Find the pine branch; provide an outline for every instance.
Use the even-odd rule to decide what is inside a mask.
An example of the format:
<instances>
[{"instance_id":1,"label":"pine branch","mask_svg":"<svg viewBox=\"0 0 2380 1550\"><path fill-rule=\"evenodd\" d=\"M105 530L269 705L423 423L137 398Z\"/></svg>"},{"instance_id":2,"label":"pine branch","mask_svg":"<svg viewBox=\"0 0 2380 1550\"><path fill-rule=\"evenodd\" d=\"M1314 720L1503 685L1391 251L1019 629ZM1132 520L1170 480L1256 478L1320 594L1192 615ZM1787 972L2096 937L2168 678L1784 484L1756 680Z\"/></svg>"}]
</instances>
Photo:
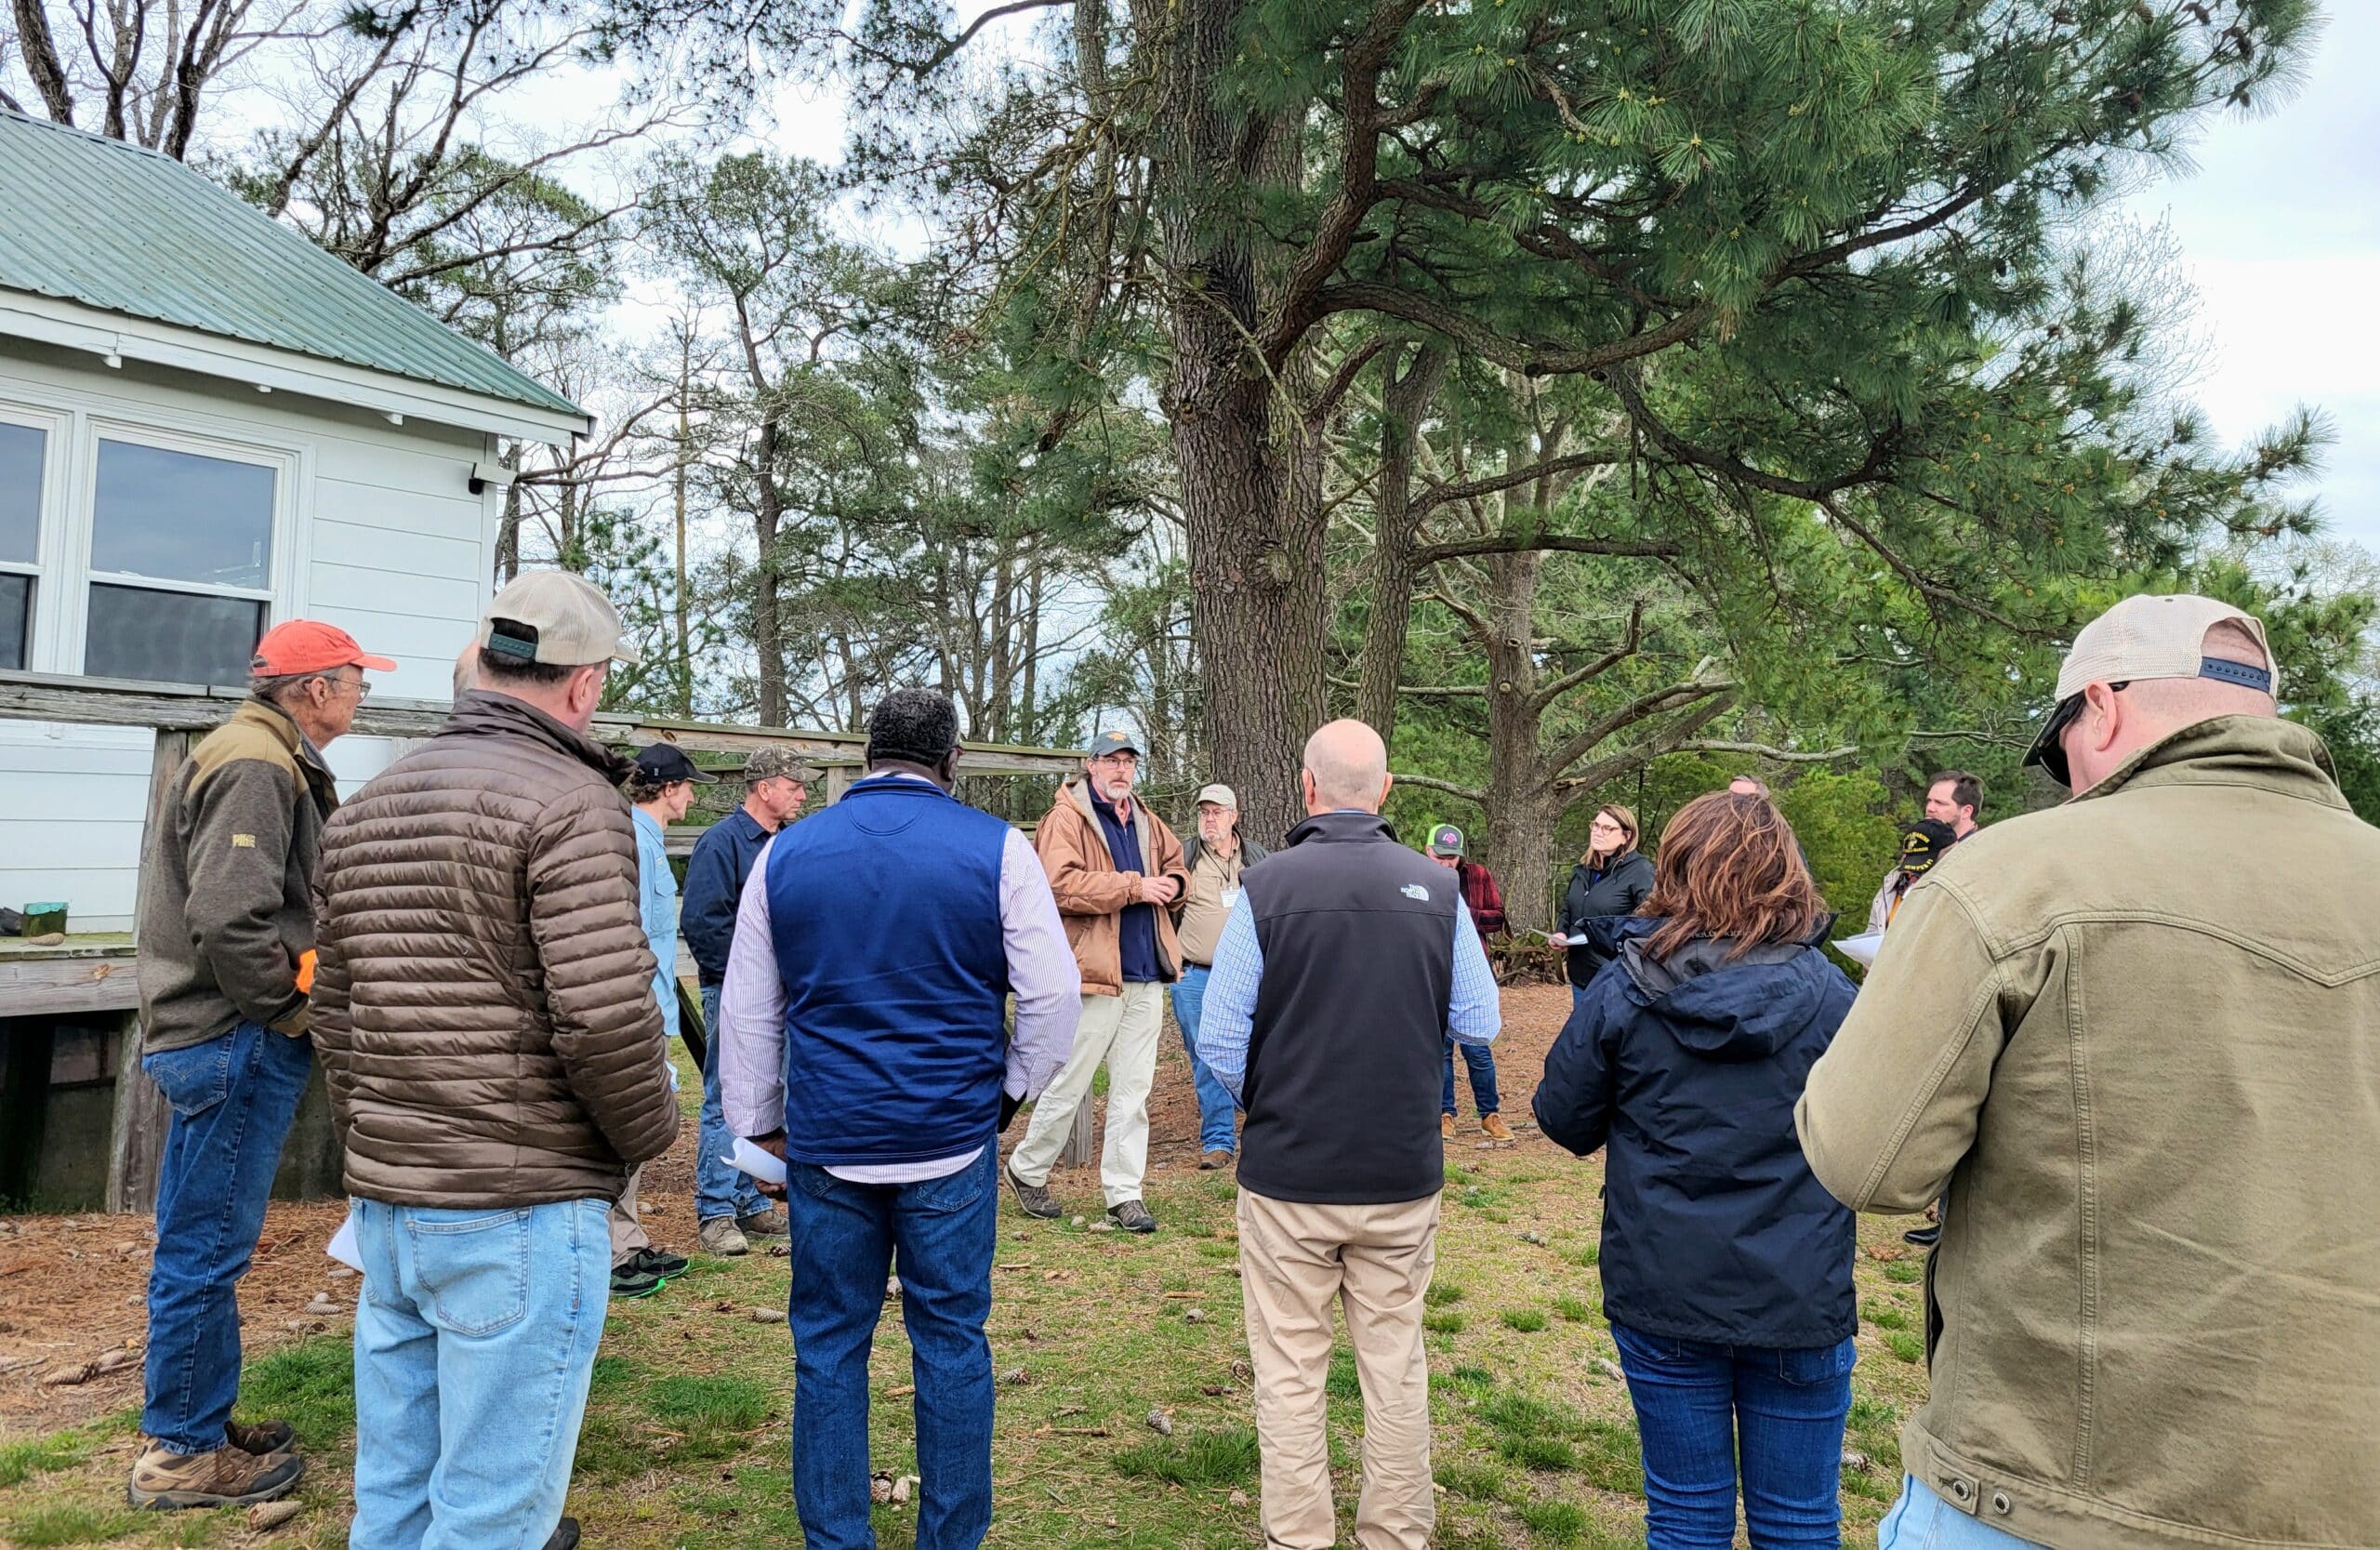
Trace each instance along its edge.
<instances>
[{"instance_id":1,"label":"pine branch","mask_svg":"<svg viewBox=\"0 0 2380 1550\"><path fill-rule=\"evenodd\" d=\"M1642 626L1646 604L1640 597L1633 603L1621 643L1599 658L1549 682L1530 696L1528 707L1532 713L1540 714L1564 694L1595 678L1636 654L1641 645L1643 635Z\"/></svg>"},{"instance_id":2,"label":"pine branch","mask_svg":"<svg viewBox=\"0 0 2380 1550\"><path fill-rule=\"evenodd\" d=\"M1727 752L1754 755L1773 762L1791 763L1813 763L1831 762L1856 756L1861 751L1857 745L1846 745L1824 751L1798 751L1783 749L1764 743L1712 739L1692 739L1675 744L1673 751Z\"/></svg>"},{"instance_id":3,"label":"pine branch","mask_svg":"<svg viewBox=\"0 0 2380 1550\"><path fill-rule=\"evenodd\" d=\"M1417 565L1430 565L1479 555L1548 551L1622 557L1668 558L1680 553L1679 545L1666 541L1605 538L1556 534L1496 534L1477 537L1451 540L1415 550L1413 558Z\"/></svg>"},{"instance_id":4,"label":"pine branch","mask_svg":"<svg viewBox=\"0 0 2380 1550\"><path fill-rule=\"evenodd\" d=\"M1452 795L1484 806L1486 801L1486 795L1484 791L1437 778L1398 772L1392 776L1395 782Z\"/></svg>"}]
</instances>

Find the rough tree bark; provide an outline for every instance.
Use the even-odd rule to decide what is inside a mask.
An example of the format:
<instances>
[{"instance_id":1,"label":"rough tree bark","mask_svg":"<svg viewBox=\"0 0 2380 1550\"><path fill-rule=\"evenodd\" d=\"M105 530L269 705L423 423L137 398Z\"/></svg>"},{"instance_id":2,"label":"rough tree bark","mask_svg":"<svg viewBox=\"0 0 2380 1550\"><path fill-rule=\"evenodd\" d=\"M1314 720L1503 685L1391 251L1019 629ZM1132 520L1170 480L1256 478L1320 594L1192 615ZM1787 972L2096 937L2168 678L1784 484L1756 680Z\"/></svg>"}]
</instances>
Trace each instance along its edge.
<instances>
[{"instance_id":1,"label":"rough tree bark","mask_svg":"<svg viewBox=\"0 0 2380 1550\"><path fill-rule=\"evenodd\" d=\"M1412 480L1419 427L1451 363L1451 351L1435 343L1419 347L1399 371L1396 351L1382 359L1383 402L1380 463L1376 484L1373 576L1355 712L1393 747L1398 687L1417 569L1412 553L1422 511L1412 503Z\"/></svg>"}]
</instances>

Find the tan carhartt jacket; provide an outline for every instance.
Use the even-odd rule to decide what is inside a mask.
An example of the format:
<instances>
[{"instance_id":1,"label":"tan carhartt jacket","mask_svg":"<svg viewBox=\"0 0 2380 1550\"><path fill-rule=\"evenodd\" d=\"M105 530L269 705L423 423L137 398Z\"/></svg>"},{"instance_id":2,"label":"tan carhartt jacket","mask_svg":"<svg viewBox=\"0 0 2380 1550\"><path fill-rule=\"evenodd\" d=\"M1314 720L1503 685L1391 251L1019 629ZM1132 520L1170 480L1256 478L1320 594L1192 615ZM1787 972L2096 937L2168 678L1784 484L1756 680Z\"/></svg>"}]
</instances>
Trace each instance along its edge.
<instances>
[{"instance_id":1,"label":"tan carhartt jacket","mask_svg":"<svg viewBox=\"0 0 2380 1550\"><path fill-rule=\"evenodd\" d=\"M1157 815L1135 795L1135 828L1142 849L1142 867L1130 870L1118 870L1109 852L1086 779L1078 775L1064 781L1050 813L1037 826L1033 841L1051 884L1086 996L1119 996L1122 991L1120 929L1121 910L1139 900L1144 877L1171 876L1187 888L1181 842ZM1154 912L1160 971L1167 983L1178 977L1183 959L1170 910L1157 907Z\"/></svg>"},{"instance_id":2,"label":"tan carhartt jacket","mask_svg":"<svg viewBox=\"0 0 2380 1550\"><path fill-rule=\"evenodd\" d=\"M2334 1550L2380 1544L2380 833L2347 810L2316 735L2277 720L2231 716L2174 734L2066 807L1999 824L1963 841L1909 894L1847 1021L1812 1073L1795 1118L1804 1150L1821 1182L1855 1210L1912 1212L1948 1189L1942 1238L1926 1268L1931 1397L1904 1430L1904 1466L1981 1522L2058 1550L2145 1550L2179 1545Z\"/></svg>"}]
</instances>

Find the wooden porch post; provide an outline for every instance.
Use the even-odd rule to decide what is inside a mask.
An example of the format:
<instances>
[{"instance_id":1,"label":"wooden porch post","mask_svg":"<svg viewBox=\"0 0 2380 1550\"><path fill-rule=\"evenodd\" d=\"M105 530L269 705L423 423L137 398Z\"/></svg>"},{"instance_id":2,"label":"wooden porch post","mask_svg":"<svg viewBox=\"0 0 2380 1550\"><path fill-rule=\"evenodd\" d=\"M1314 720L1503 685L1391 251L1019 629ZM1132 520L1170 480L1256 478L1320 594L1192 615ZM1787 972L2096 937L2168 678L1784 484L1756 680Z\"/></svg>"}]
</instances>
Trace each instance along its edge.
<instances>
[{"instance_id":1,"label":"wooden porch post","mask_svg":"<svg viewBox=\"0 0 2380 1550\"><path fill-rule=\"evenodd\" d=\"M104 1208L108 1212L147 1212L153 1208L169 1108L162 1093L139 1067L141 1031L138 1012L127 1017L118 1053ZM161 730L156 733L141 841L141 881L148 881L146 869L161 826L167 819L175 781L190 751L192 733L182 730ZM135 916L135 950L139 949L139 918Z\"/></svg>"}]
</instances>

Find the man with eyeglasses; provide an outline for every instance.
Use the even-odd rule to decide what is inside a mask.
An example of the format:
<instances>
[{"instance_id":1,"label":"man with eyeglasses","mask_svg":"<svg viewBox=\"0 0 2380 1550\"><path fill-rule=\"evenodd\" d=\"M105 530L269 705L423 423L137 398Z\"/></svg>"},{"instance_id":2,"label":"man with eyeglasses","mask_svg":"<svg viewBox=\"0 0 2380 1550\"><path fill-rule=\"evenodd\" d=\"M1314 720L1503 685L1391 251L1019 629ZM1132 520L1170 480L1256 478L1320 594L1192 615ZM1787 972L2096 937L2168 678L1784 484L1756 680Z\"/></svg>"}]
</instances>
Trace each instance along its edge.
<instances>
[{"instance_id":1,"label":"man with eyeglasses","mask_svg":"<svg viewBox=\"0 0 2380 1550\"><path fill-rule=\"evenodd\" d=\"M1930 1398L1904 1428L1905 1490L1879 1529L1880 1550L2225 1544L2266 1549L2380 1544L2380 834L2348 809L2320 738L2278 715L2275 665L2261 622L2227 603L2188 595L2127 598L2078 633L2030 760L2075 793L2069 803L1964 838L1908 892L1850 1015L1810 1075L1795 1118L1803 1148L1821 1183L1853 1209L1892 1214L1948 1199L1926 1284Z\"/></svg>"},{"instance_id":2,"label":"man with eyeglasses","mask_svg":"<svg viewBox=\"0 0 2380 1550\"><path fill-rule=\"evenodd\" d=\"M364 670L394 670L394 661L364 653L348 632L316 620L288 620L270 629L255 647L249 698L192 750L152 831L140 873L139 976L141 1066L172 1107L157 1181L156 1239L149 1282L142 1427L148 1443L136 1463L128 1493L136 1505L167 1508L263 1503L287 1493L305 1470L287 1423L232 1423L242 1353L237 1286L249 1265L284 1144L313 1068L310 1002L317 928L312 904L324 827L338 801L322 749L350 728L368 688Z\"/></svg>"},{"instance_id":3,"label":"man with eyeglasses","mask_svg":"<svg viewBox=\"0 0 2380 1550\"><path fill-rule=\"evenodd\" d=\"M1134 794L1141 754L1130 732L1102 732L1086 760L1084 776L1064 782L1052 808L1036 828L1035 842L1064 923L1082 982L1082 1010L1071 1054L1037 1102L1026 1134L1010 1158L1006 1180L1026 1215L1048 1219L1064 1213L1046 1184L1102 1063L1108 1066L1108 1083L1101 1180L1108 1215L1117 1226L1137 1233L1152 1233L1157 1225L1142 1199L1148 1146L1147 1100L1152 1088L1166 986L1179 978L1183 957L1170 908L1189 884L1181 844L1170 828Z\"/></svg>"}]
</instances>

